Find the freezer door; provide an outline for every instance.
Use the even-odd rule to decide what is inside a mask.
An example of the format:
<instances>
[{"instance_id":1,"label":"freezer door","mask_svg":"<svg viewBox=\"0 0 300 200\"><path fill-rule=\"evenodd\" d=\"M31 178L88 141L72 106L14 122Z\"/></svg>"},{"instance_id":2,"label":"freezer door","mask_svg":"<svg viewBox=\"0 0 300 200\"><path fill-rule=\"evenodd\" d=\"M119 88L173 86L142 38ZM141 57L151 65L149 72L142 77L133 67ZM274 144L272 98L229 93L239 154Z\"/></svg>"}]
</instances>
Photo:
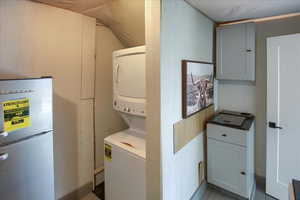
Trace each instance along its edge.
<instances>
[{"instance_id":1,"label":"freezer door","mask_svg":"<svg viewBox=\"0 0 300 200\"><path fill-rule=\"evenodd\" d=\"M54 200L55 197L54 192L53 146L53 134L51 132L35 136L33 138L9 145L8 146L0 147L0 199L7 200Z\"/></svg>"},{"instance_id":2,"label":"freezer door","mask_svg":"<svg viewBox=\"0 0 300 200\"><path fill-rule=\"evenodd\" d=\"M0 83L0 146L15 142L39 133L50 131L52 130L52 78L43 78L41 79L35 79L13 80L1 80ZM13 119L10 121L12 126L17 124L12 124L19 121L23 119L17 115L23 115L16 109L16 105L12 107L7 106L7 102L14 102L23 100L28 100L29 104L29 109L26 110L27 114L29 110L29 121L25 128L21 128L14 130L6 131L4 125L4 118L9 118ZM6 121L6 125L10 126ZM23 110L24 114L26 112ZM4 116L4 111L6 113Z\"/></svg>"}]
</instances>

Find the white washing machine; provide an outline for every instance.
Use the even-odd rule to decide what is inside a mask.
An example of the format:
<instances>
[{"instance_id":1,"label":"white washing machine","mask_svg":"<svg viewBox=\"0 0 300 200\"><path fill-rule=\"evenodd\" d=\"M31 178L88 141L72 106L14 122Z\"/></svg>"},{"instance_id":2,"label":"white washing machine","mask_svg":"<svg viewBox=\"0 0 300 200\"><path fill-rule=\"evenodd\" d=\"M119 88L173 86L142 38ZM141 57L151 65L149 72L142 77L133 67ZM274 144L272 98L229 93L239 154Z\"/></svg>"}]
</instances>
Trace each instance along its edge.
<instances>
[{"instance_id":1,"label":"white washing machine","mask_svg":"<svg viewBox=\"0 0 300 200\"><path fill-rule=\"evenodd\" d=\"M105 147L105 196L106 200L145 200L145 183L145 154L146 150L145 141L146 130L145 126L146 110L146 95L145 86L146 82L145 75L145 46L119 50L113 53L113 92L114 96L113 101L113 106L115 110L117 110L129 127L130 129L116 133L104 139Z\"/></svg>"},{"instance_id":2,"label":"white washing machine","mask_svg":"<svg viewBox=\"0 0 300 200\"><path fill-rule=\"evenodd\" d=\"M131 130L125 130L127 131L122 131L105 138L105 193L106 199L113 200L145 200L145 166L146 162L145 157L145 140L142 135Z\"/></svg>"}]
</instances>

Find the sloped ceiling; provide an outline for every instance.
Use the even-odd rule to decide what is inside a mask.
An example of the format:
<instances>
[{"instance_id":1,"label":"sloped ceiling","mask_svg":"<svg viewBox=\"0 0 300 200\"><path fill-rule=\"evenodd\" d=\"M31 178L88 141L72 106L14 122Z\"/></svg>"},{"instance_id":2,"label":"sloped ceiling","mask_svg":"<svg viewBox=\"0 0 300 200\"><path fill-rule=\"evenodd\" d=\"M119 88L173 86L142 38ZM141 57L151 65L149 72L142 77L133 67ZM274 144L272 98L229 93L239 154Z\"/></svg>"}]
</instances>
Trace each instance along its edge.
<instances>
[{"instance_id":1,"label":"sloped ceiling","mask_svg":"<svg viewBox=\"0 0 300 200\"><path fill-rule=\"evenodd\" d=\"M137 46L145 44L145 0L130 0L130 4L128 0L31 0L54 6L80 13L88 16L95 17L101 23L111 28L114 33L121 41L125 46L130 47Z\"/></svg>"},{"instance_id":2,"label":"sloped ceiling","mask_svg":"<svg viewBox=\"0 0 300 200\"><path fill-rule=\"evenodd\" d=\"M233 21L237 20L255 18L267 17L285 14L291 13L295 13L300 11L300 0L185 0L190 4L197 8L205 14L212 19L217 22Z\"/></svg>"}]
</instances>

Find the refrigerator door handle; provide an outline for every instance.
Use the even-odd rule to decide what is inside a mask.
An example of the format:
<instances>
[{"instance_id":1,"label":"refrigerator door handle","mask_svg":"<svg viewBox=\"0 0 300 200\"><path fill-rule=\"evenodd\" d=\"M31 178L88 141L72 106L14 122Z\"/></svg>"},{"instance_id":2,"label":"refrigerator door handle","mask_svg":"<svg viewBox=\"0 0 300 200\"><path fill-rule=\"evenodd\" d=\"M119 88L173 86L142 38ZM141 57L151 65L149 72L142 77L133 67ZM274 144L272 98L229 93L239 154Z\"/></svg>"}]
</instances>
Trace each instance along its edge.
<instances>
[{"instance_id":1,"label":"refrigerator door handle","mask_svg":"<svg viewBox=\"0 0 300 200\"><path fill-rule=\"evenodd\" d=\"M8 153L3 153L1 154L0 155L0 161L3 161L7 159L8 157Z\"/></svg>"},{"instance_id":2,"label":"refrigerator door handle","mask_svg":"<svg viewBox=\"0 0 300 200\"><path fill-rule=\"evenodd\" d=\"M6 132L2 132L0 133L0 137L2 137L3 138L8 136L8 132L4 131Z\"/></svg>"}]
</instances>

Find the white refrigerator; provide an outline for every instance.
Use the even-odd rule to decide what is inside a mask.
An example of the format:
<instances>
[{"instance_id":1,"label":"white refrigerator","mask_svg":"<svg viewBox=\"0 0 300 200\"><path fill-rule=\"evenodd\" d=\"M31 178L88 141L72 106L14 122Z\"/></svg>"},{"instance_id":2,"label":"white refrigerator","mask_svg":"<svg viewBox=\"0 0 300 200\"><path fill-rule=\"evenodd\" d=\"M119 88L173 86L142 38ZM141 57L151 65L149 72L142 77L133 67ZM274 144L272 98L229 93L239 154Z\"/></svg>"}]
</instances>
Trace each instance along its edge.
<instances>
[{"instance_id":1,"label":"white refrigerator","mask_svg":"<svg viewBox=\"0 0 300 200\"><path fill-rule=\"evenodd\" d=\"M45 78L35 79L9 80L0 80L0 199L7 200L55 200L54 187L53 143L52 102L52 78L46 76Z\"/></svg>"}]
</instances>

